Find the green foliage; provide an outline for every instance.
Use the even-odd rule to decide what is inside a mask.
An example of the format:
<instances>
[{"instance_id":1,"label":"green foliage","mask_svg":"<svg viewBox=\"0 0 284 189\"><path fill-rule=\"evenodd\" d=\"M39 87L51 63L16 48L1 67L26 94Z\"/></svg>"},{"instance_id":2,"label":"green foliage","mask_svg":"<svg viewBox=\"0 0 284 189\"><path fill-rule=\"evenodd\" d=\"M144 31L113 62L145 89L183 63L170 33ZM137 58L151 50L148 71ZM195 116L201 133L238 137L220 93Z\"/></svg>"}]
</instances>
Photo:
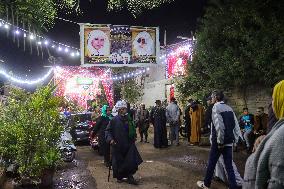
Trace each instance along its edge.
<instances>
[{"instance_id":1,"label":"green foliage","mask_svg":"<svg viewBox=\"0 0 284 189\"><path fill-rule=\"evenodd\" d=\"M35 93L31 94L25 92L18 89L13 90L6 106L2 106L0 112L0 156L18 163L19 167L19 171L22 177L32 177L36 178L39 177L44 169L54 168L60 159L60 155L58 147L58 142L60 138L60 135L63 129L60 123L58 108L60 102L58 98L53 96L52 91L53 89L49 87L44 87L37 90Z\"/></svg>"},{"instance_id":2,"label":"green foliage","mask_svg":"<svg viewBox=\"0 0 284 189\"><path fill-rule=\"evenodd\" d=\"M109 11L116 10L120 10L124 8L127 8L131 13L134 17L135 17L140 14L145 10L150 10L159 7L164 4L169 3L175 1L173 0L108 0L108 9Z\"/></svg>"},{"instance_id":3,"label":"green foliage","mask_svg":"<svg viewBox=\"0 0 284 189\"><path fill-rule=\"evenodd\" d=\"M9 0L5 1L0 1L0 15L2 18L6 18L7 13L11 19L11 12L13 11L15 16L18 16L19 20L27 25L28 23L33 25L34 29L47 29L51 28L54 24L54 21L57 15L59 10L63 10L70 11L76 6L77 1L75 0L34 0ZM8 8L8 13L7 11Z\"/></svg>"},{"instance_id":4,"label":"green foliage","mask_svg":"<svg viewBox=\"0 0 284 189\"><path fill-rule=\"evenodd\" d=\"M271 87L276 82L284 78L284 23L283 19L284 15L284 1L271 0L267 1L263 0L212 0L201 23L201 27L197 33L197 45L194 59L188 68L188 76L181 81L178 85L179 91L185 96L202 96L212 89L218 89L227 90L231 88L238 88L245 91L248 85L261 84L267 87Z\"/></svg>"},{"instance_id":5,"label":"green foliage","mask_svg":"<svg viewBox=\"0 0 284 189\"><path fill-rule=\"evenodd\" d=\"M118 100L123 99L130 103L136 103L143 94L143 90L141 84L140 86L135 78L125 78L124 82L123 80L115 83L114 84L114 90L115 96L120 96L120 98L114 100ZM132 72L137 69L135 68L127 67L124 67L120 68L113 68L112 71L113 75L120 75L124 73L131 72ZM121 93L119 95L115 94L117 93Z\"/></svg>"},{"instance_id":6,"label":"green foliage","mask_svg":"<svg viewBox=\"0 0 284 189\"><path fill-rule=\"evenodd\" d=\"M12 13L13 10L13 14L19 18L19 21L30 25L31 23L34 28L31 29L42 30L42 29L47 30L53 27L55 18L57 17L59 11L67 13L75 12L80 13L80 0L4 0L0 2L0 17L5 19L8 14L11 19ZM126 7L135 17L140 14L145 10L148 10L159 7L163 4L171 2L175 0L108 0L107 6L109 11L121 10Z\"/></svg>"},{"instance_id":7,"label":"green foliage","mask_svg":"<svg viewBox=\"0 0 284 189\"><path fill-rule=\"evenodd\" d=\"M61 96L57 96L57 98L59 101L59 107L67 108L68 106L71 109L72 113L78 113L83 111L84 109L80 106L79 106L77 102L73 101L67 101L65 97Z\"/></svg>"},{"instance_id":8,"label":"green foliage","mask_svg":"<svg viewBox=\"0 0 284 189\"><path fill-rule=\"evenodd\" d=\"M143 92L142 88L138 85L137 84L135 80L131 79L126 82L125 83L122 87L122 91L121 92L123 99L124 99L128 102L132 104L136 103L143 94Z\"/></svg>"}]
</instances>

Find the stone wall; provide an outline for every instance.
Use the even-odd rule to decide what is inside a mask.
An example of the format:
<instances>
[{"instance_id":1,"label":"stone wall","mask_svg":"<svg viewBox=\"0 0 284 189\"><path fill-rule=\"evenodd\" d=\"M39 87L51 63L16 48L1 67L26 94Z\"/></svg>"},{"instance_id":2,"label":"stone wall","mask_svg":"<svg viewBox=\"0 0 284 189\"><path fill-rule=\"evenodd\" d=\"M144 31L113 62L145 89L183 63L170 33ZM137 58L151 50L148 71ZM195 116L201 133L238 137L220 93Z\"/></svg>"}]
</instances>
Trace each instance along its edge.
<instances>
[{"instance_id":1,"label":"stone wall","mask_svg":"<svg viewBox=\"0 0 284 189\"><path fill-rule=\"evenodd\" d=\"M250 113L255 114L258 107L264 107L265 112L267 113L268 111L268 106L271 101L271 90L263 87L261 86L253 86L248 88L246 95L246 103ZM244 98L242 97L244 96L240 91L240 89L235 89L228 92L225 94L228 100L228 103L234 110L238 115L241 113L243 108L246 107Z\"/></svg>"}]
</instances>

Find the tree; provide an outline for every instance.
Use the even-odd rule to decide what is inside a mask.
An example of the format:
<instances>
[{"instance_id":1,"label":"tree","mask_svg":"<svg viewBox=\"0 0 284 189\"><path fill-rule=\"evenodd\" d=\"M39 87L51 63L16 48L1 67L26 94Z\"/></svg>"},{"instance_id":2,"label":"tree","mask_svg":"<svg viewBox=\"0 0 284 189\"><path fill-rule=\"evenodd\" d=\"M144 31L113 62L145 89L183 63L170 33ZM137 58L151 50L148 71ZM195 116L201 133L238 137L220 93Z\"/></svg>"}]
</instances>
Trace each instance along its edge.
<instances>
[{"instance_id":1,"label":"tree","mask_svg":"<svg viewBox=\"0 0 284 189\"><path fill-rule=\"evenodd\" d=\"M8 21L9 20L16 23L18 19L20 25L25 24L27 29L32 22L34 28L31 29L42 30L47 30L53 27L54 23L59 11L65 10L66 13L74 12L80 13L80 0L17 0L2 0L0 3L0 17L4 18L8 17ZM149 10L161 6L162 4L169 3L175 0L107 0L107 6L109 11L114 11L121 10L126 7L135 17L141 13L145 10Z\"/></svg>"},{"instance_id":2,"label":"tree","mask_svg":"<svg viewBox=\"0 0 284 189\"><path fill-rule=\"evenodd\" d=\"M122 99L125 99L127 102L132 103L136 103L143 94L143 87L142 87L140 82L135 78L125 78L124 80L115 82L114 85L114 95L115 101ZM114 68L112 69L113 75L120 75L126 72L130 72L135 70L135 68L125 67L121 68ZM145 77L143 74L141 77Z\"/></svg>"},{"instance_id":3,"label":"tree","mask_svg":"<svg viewBox=\"0 0 284 189\"><path fill-rule=\"evenodd\" d=\"M20 26L24 23L27 29L32 23L33 27L32 29L40 30L38 29L44 30L48 30L54 25L54 21L57 15L59 10L65 9L67 12L75 9L77 0L34 0L4 0L0 2L0 18L4 18L8 17L8 20L16 23L18 18Z\"/></svg>"},{"instance_id":4,"label":"tree","mask_svg":"<svg viewBox=\"0 0 284 189\"><path fill-rule=\"evenodd\" d=\"M19 167L19 172L22 179L27 178L38 179L46 169L53 169L60 160L60 154L58 144L63 127L60 122L60 119L58 109L60 101L58 98L53 96L53 92L54 88L48 87L42 87L32 94L23 91L19 89L14 89L8 99L7 105L1 105L0 110L0 156L6 160L16 162Z\"/></svg>"},{"instance_id":5,"label":"tree","mask_svg":"<svg viewBox=\"0 0 284 189\"><path fill-rule=\"evenodd\" d=\"M143 94L143 90L141 86L140 87L134 79L129 79L131 80L126 81L122 87L121 96L122 94L123 99L124 99L131 104L135 104Z\"/></svg>"},{"instance_id":6,"label":"tree","mask_svg":"<svg viewBox=\"0 0 284 189\"><path fill-rule=\"evenodd\" d=\"M108 10L110 11L117 10L121 10L121 9L126 7L132 14L135 17L140 14L145 10L150 10L158 7L162 5L163 4L172 2L175 0L109 0L108 3Z\"/></svg>"},{"instance_id":7,"label":"tree","mask_svg":"<svg viewBox=\"0 0 284 189\"><path fill-rule=\"evenodd\" d=\"M218 89L227 90L231 88L239 88L245 97L247 87L256 84L261 84L266 87L271 87L278 81L284 78L284 23L283 19L284 13L284 2L276 0L211 0L204 17L201 21L201 25L197 33L197 43L193 62L188 65L188 75L178 85L179 91L186 96L194 95L201 96L213 89Z\"/></svg>"}]
</instances>

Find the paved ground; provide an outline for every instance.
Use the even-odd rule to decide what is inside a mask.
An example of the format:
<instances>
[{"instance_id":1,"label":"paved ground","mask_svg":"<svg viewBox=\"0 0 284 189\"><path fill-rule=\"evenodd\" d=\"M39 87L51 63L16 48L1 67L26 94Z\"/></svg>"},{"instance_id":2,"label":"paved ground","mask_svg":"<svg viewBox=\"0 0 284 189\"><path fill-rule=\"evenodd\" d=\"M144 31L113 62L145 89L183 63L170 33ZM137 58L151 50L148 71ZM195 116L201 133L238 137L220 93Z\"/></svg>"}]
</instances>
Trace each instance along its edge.
<instances>
[{"instance_id":1,"label":"paved ground","mask_svg":"<svg viewBox=\"0 0 284 189\"><path fill-rule=\"evenodd\" d=\"M77 146L76 161L69 163L64 163L62 167L56 172L54 179L54 186L46 189L131 189L129 188L146 189L196 189L196 181L202 179L203 179L209 152L209 147L188 146L186 140L181 140L181 145L162 149L155 149L152 144L153 140L150 140L149 144L136 142L138 149L144 161L135 176L135 177L139 182L139 186L132 186L125 183L118 184L115 179L111 178L109 183L107 182L108 170L103 163L103 158L89 146L85 145ZM245 152L242 151L234 154L234 159L240 171L241 175L243 175L244 167L247 156ZM214 181L211 187L213 189L223 189L228 188L222 183ZM11 182L7 181L4 187L6 189L12 189Z\"/></svg>"},{"instance_id":2,"label":"paved ground","mask_svg":"<svg viewBox=\"0 0 284 189\"><path fill-rule=\"evenodd\" d=\"M204 147L188 146L186 141L182 141L181 145L177 147L173 146L166 149L155 149L151 143L147 144L138 142L137 146L144 161L135 176L135 177L139 182L139 186L131 186L125 183L119 184L112 177L108 183L107 181L108 169L103 164L103 157L98 156L97 152L93 151L89 146L78 146L77 158L76 162L68 164L57 172L56 176L54 189L126 189L130 188L151 189L172 189L176 188L183 189L196 189L196 181L203 178L209 151L209 147ZM235 160L242 176L243 173L246 156L244 152L235 153ZM216 189L223 189L227 188L224 184L214 181L211 188Z\"/></svg>"}]
</instances>

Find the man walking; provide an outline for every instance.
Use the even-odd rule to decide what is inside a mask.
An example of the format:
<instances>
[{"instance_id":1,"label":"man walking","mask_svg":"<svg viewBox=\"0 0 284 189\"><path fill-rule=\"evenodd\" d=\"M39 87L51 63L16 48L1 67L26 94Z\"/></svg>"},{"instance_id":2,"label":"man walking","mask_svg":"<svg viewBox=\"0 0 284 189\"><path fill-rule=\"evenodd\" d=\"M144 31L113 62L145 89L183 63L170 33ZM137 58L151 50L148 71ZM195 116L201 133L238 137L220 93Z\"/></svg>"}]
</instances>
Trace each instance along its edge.
<instances>
[{"instance_id":1,"label":"man walking","mask_svg":"<svg viewBox=\"0 0 284 189\"><path fill-rule=\"evenodd\" d=\"M212 118L213 124L211 128L211 148L209 156L208 165L204 181L198 181L196 185L200 188L208 189L210 187L216 165L217 162L221 154L223 155L225 167L228 175L229 188L234 189L238 188L232 164L232 147L234 142L238 140L238 133L240 133L240 130L238 126L238 122L236 117L231 107L230 107L224 103L224 94L221 92L217 92L212 94L212 99L217 101L213 107L212 112Z\"/></svg>"},{"instance_id":2,"label":"man walking","mask_svg":"<svg viewBox=\"0 0 284 189\"><path fill-rule=\"evenodd\" d=\"M125 101L117 101L116 108L119 114L112 119L107 127L105 132L106 136L106 140L112 147L112 159L113 177L116 178L118 183L120 183L124 180L122 179L126 177L129 184L138 185L137 181L135 180L133 176L136 172L138 170L138 166L142 163L142 159L137 149L135 144L136 136L136 131L135 126L133 122L127 114L127 105Z\"/></svg>"},{"instance_id":3,"label":"man walking","mask_svg":"<svg viewBox=\"0 0 284 189\"><path fill-rule=\"evenodd\" d=\"M149 111L145 109L145 104L141 104L141 106L139 110L138 108L136 119L137 117L137 122L139 130L139 133L141 138L140 142L143 142L143 134L145 137L145 143L148 143L148 137L149 121Z\"/></svg>"},{"instance_id":4,"label":"man walking","mask_svg":"<svg viewBox=\"0 0 284 189\"><path fill-rule=\"evenodd\" d=\"M172 97L169 104L166 109L166 114L167 120L170 125L170 137L171 145L173 145L173 141L176 140L176 145L179 145L179 131L180 113L180 109L176 103L175 104L176 100L174 97Z\"/></svg>"}]
</instances>

